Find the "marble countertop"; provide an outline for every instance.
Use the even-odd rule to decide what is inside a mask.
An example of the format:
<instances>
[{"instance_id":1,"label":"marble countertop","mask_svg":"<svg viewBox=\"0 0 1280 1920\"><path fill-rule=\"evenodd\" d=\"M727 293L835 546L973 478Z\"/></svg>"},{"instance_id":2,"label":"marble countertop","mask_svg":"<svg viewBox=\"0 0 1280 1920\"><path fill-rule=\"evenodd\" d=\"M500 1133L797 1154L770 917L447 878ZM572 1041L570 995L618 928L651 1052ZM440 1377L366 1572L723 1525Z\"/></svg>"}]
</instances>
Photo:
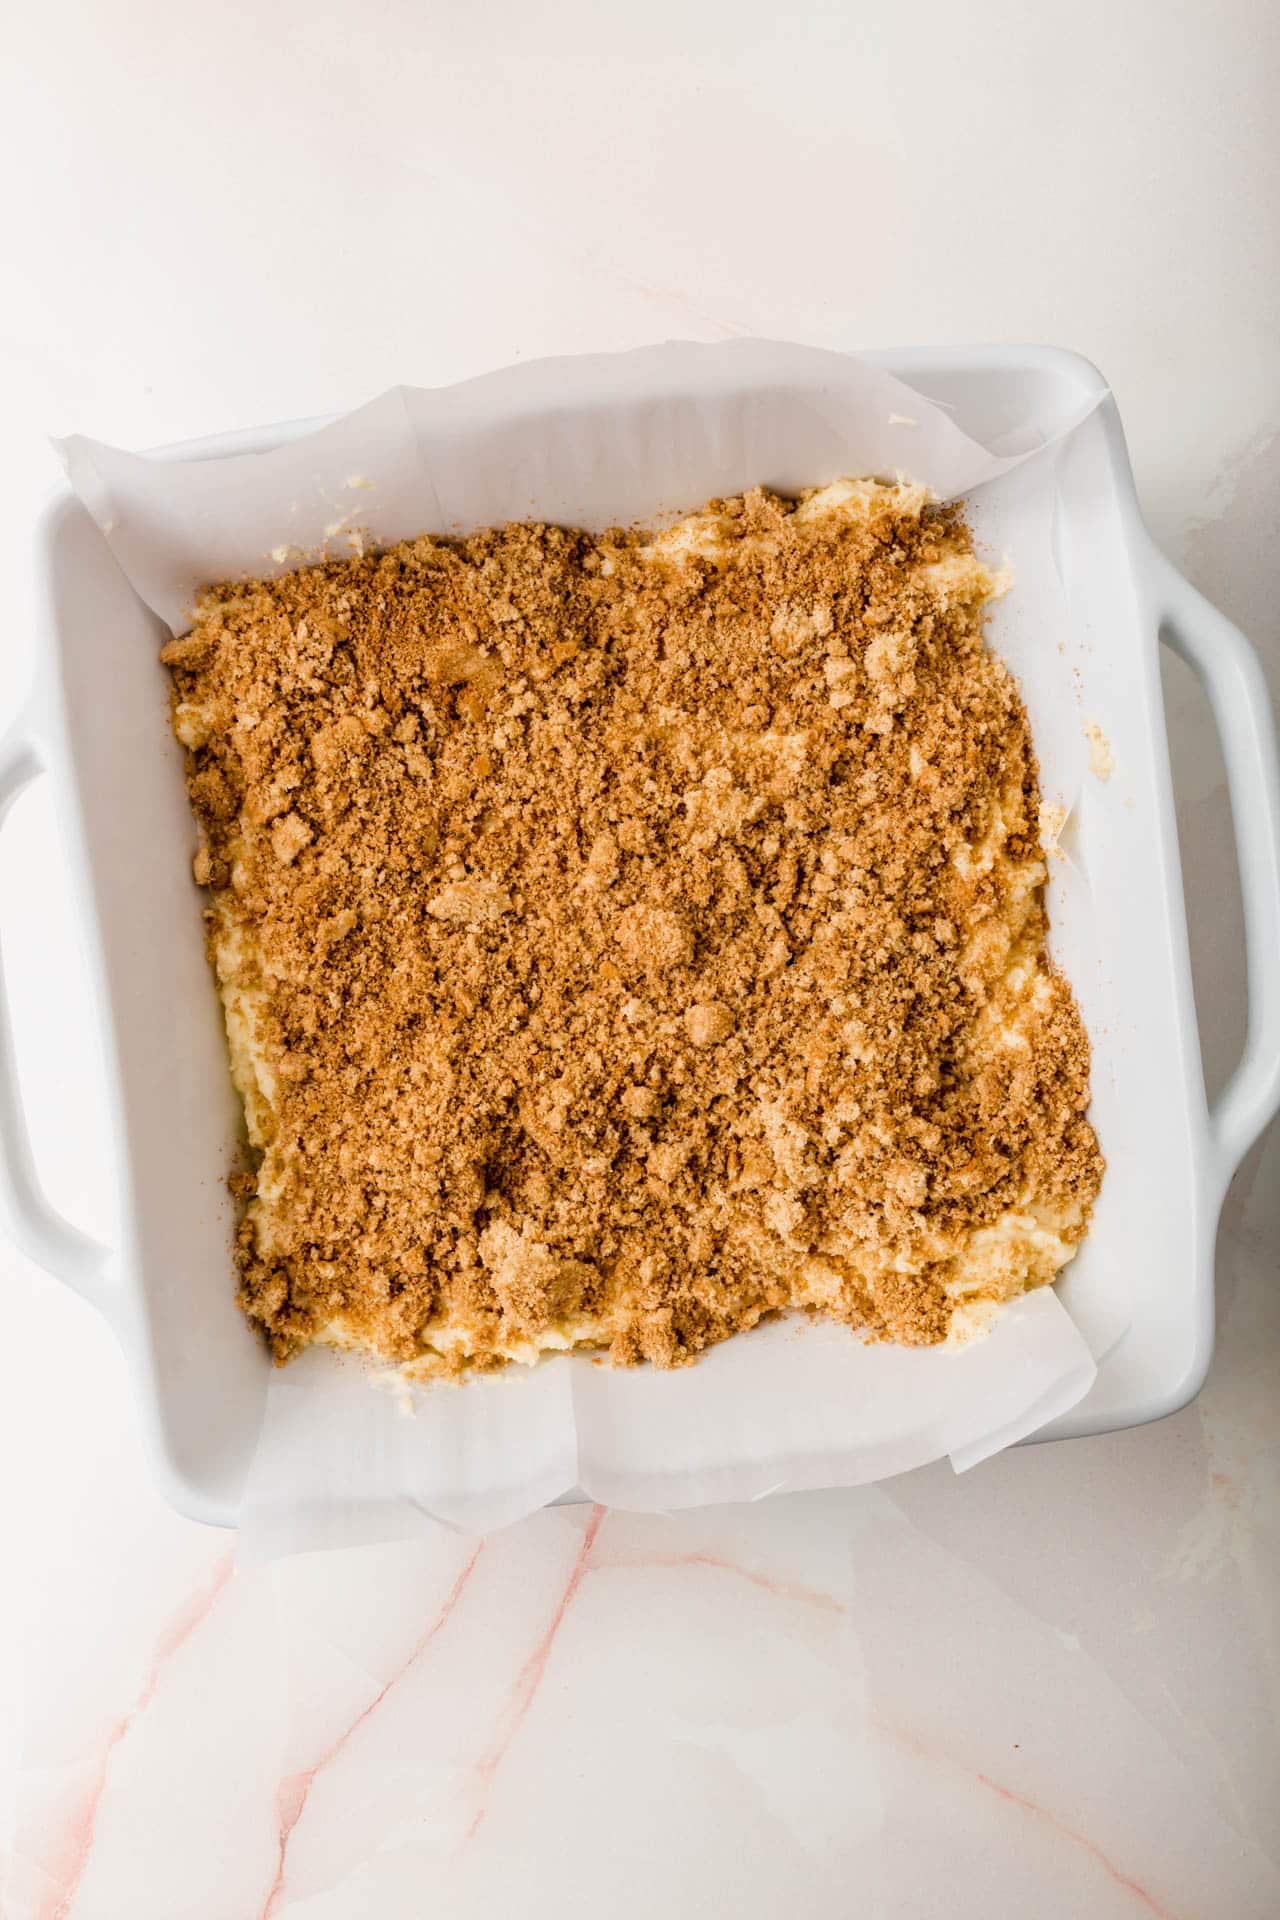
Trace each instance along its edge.
<instances>
[{"instance_id":1,"label":"marble countertop","mask_svg":"<svg viewBox=\"0 0 1280 1920\"><path fill-rule=\"evenodd\" d=\"M1267 1920L1280 1906L1280 1132L1273 1128L1234 1181L1217 1245L1218 1350L1194 1405L1146 1430L1011 1452L959 1479L943 1464L877 1487L666 1517L555 1509L478 1544L440 1531L420 1542L237 1568L234 1539L173 1515L150 1483L115 1346L88 1308L1 1246L0 1425L7 1577L0 1588L0 1909L8 1920L399 1920L399 1915L826 1916ZM837 346L985 339L1048 339L1094 358L1115 386L1152 528L1176 562L1252 636L1280 688L1280 253L1279 44L1266 0L1113 8L1095 0L882 10L716 3L701 9L307 4L192 10L148 0L49 0L6 25L0 100L9 193L0 377L9 443L0 488L6 615L0 712L21 692L33 517L57 472L43 435L77 429L135 446L350 406L396 380L437 383L536 354L763 332ZM95 1061L47 793L22 799L0 838L0 926L37 1149L52 1199L91 1228L105 1221ZM1241 926L1221 757L1191 676L1170 660L1166 683L1207 1084L1221 1087L1245 1032Z\"/></svg>"}]
</instances>

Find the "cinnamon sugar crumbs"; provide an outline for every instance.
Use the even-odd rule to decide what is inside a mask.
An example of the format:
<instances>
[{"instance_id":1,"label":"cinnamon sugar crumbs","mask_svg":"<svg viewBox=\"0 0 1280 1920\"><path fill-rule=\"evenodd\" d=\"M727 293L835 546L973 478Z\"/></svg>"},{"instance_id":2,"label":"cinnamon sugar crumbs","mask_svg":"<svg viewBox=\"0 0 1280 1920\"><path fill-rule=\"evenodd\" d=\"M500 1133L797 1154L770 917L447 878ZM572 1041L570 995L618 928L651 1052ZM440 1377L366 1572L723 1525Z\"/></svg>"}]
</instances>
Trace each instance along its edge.
<instances>
[{"instance_id":1,"label":"cinnamon sugar crumbs","mask_svg":"<svg viewBox=\"0 0 1280 1920\"><path fill-rule=\"evenodd\" d=\"M548 1345L604 1345L615 1362L675 1365L789 1305L835 1317L875 1338L936 1344L966 1299L1003 1297L1051 1279L1086 1231L1103 1164L1087 1118L1089 1045L1068 985L1047 961L1036 761L1016 684L982 639L982 606L995 590L958 511L928 506L920 489L844 483L799 505L762 491L719 503L663 536L514 525L455 541L432 538L204 594L190 635L165 647L202 843L196 859L254 1155L238 1242L241 1303L281 1359L321 1337L436 1370L530 1358Z\"/></svg>"}]
</instances>

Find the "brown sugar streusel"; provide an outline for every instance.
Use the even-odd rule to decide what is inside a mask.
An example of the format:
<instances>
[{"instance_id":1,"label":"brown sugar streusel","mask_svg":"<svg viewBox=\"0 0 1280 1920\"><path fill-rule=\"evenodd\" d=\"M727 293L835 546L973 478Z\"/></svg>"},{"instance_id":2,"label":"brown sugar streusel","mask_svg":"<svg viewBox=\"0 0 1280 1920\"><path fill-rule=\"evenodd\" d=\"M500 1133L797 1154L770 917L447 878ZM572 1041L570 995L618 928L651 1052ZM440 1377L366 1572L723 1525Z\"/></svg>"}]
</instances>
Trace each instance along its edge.
<instances>
[{"instance_id":1,"label":"brown sugar streusel","mask_svg":"<svg viewBox=\"0 0 1280 1920\"><path fill-rule=\"evenodd\" d=\"M674 1365L787 1306L827 1314L880 1339L940 1342L959 1308L1050 1281L1086 1232L1103 1165L1088 1118L1089 1043L1068 985L1047 958L1036 760L1016 683L982 638L983 607L1000 583L976 558L962 515L906 485L840 483L797 504L762 491L716 503L662 536L513 524L458 540L430 538L204 594L189 635L165 647L201 842L196 860L253 1152L238 1243L241 1302L280 1360L319 1337L432 1371L491 1366L565 1344L605 1346L614 1362Z\"/></svg>"}]
</instances>

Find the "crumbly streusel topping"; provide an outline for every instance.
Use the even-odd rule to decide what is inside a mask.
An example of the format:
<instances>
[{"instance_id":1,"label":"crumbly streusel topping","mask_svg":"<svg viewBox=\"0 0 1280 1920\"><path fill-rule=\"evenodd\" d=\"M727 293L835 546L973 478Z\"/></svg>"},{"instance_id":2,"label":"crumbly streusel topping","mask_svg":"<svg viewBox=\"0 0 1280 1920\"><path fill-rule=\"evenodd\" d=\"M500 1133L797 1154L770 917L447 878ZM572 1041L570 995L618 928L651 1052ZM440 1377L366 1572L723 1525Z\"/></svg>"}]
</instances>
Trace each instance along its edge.
<instances>
[{"instance_id":1,"label":"crumbly streusel topping","mask_svg":"<svg viewBox=\"0 0 1280 1920\"><path fill-rule=\"evenodd\" d=\"M205 594L190 635L165 647L202 841L195 877L211 890L210 939L239 1050L254 1162L238 1244L242 1303L282 1359L329 1327L396 1361L434 1353L491 1365L522 1341L605 1342L614 1361L679 1364L761 1316L798 1303L894 1340L938 1342L987 1242L1004 1293L1049 1278L1085 1231L1103 1165L1087 1119L1089 1047L1070 989L1046 957L1036 762L1016 683L982 640L982 605L993 589L957 510L926 506L921 489L871 487L859 512L815 512L761 491L713 505L673 536L514 525L455 541L431 538ZM1011 1215L1060 1249L1041 1261L999 1250Z\"/></svg>"}]
</instances>

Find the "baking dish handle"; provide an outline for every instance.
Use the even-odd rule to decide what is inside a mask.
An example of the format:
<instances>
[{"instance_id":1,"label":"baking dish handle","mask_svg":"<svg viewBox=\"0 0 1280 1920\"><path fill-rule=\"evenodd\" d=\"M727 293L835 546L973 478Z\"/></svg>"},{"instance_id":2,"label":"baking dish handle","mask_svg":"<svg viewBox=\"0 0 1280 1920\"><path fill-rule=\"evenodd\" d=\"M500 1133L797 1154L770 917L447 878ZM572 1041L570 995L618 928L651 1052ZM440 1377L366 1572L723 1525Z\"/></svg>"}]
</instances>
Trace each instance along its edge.
<instances>
[{"instance_id":1,"label":"baking dish handle","mask_svg":"<svg viewBox=\"0 0 1280 1920\"><path fill-rule=\"evenodd\" d=\"M1280 1105L1280 765L1268 688L1258 657L1238 629L1218 611L1156 549L1155 554L1160 587L1161 635L1194 670L1206 693L1222 742L1234 828L1244 915L1248 990L1248 1025L1243 1055L1209 1117L1223 1187Z\"/></svg>"},{"instance_id":2,"label":"baking dish handle","mask_svg":"<svg viewBox=\"0 0 1280 1920\"><path fill-rule=\"evenodd\" d=\"M58 1214L45 1197L35 1168L18 1077L13 1028L0 962L0 1213L6 1233L25 1255L105 1311L108 1304L107 1251ZM45 771L37 744L20 720L0 740L0 826L20 793Z\"/></svg>"}]
</instances>

